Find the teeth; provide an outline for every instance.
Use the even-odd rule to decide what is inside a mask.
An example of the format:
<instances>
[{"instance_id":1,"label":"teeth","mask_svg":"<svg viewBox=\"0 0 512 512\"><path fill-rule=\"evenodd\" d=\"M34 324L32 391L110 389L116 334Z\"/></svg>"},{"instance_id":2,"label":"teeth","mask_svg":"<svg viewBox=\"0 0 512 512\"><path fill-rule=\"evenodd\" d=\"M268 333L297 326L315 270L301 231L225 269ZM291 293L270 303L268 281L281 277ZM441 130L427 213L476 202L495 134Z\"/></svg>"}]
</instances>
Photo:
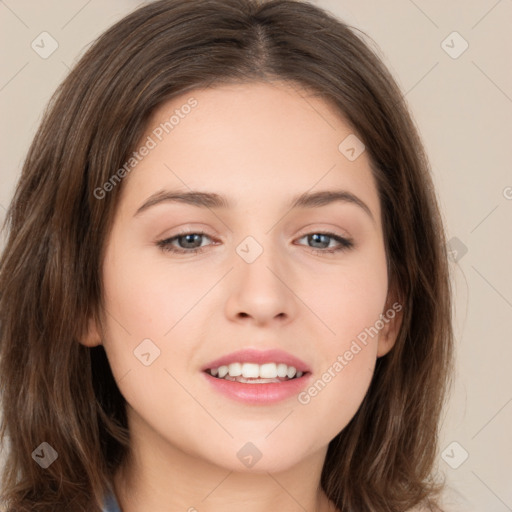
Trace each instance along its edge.
<instances>
[{"instance_id":1,"label":"teeth","mask_svg":"<svg viewBox=\"0 0 512 512\"><path fill-rule=\"evenodd\" d=\"M258 364L250 363L244 363L242 366L242 376L245 378L258 378L259 376L259 366Z\"/></svg>"},{"instance_id":2,"label":"teeth","mask_svg":"<svg viewBox=\"0 0 512 512\"><path fill-rule=\"evenodd\" d=\"M230 376L234 377L242 375L242 365L239 363L233 363L228 366L228 372Z\"/></svg>"},{"instance_id":3,"label":"teeth","mask_svg":"<svg viewBox=\"0 0 512 512\"><path fill-rule=\"evenodd\" d=\"M229 375L225 375L227 376L223 379L226 380L234 381L236 382L250 384L271 383L278 383L282 382L282 381L276 378L277 379L263 379L259 378L257 379L251 378L247 378L247 379L241 376L237 377L232 377Z\"/></svg>"},{"instance_id":4,"label":"teeth","mask_svg":"<svg viewBox=\"0 0 512 512\"><path fill-rule=\"evenodd\" d=\"M272 363L268 363L261 365L259 368L259 376L260 378L264 378L273 379L277 377L278 373L276 364Z\"/></svg>"},{"instance_id":5,"label":"teeth","mask_svg":"<svg viewBox=\"0 0 512 512\"><path fill-rule=\"evenodd\" d=\"M247 379L272 379L277 382L281 382L277 378L286 378L290 379L303 377L304 372L297 372L296 368L282 363L266 363L261 365L254 363L245 363L235 362L228 365L224 365L217 368L210 369L211 375L230 380L235 380L234 377L239 377L241 382Z\"/></svg>"},{"instance_id":6,"label":"teeth","mask_svg":"<svg viewBox=\"0 0 512 512\"><path fill-rule=\"evenodd\" d=\"M288 368L286 364L282 364L282 363L277 365L277 376L282 378L287 376L287 372Z\"/></svg>"},{"instance_id":7,"label":"teeth","mask_svg":"<svg viewBox=\"0 0 512 512\"><path fill-rule=\"evenodd\" d=\"M227 375L229 370L228 367L229 366L222 366L218 368L218 378L223 378Z\"/></svg>"}]
</instances>

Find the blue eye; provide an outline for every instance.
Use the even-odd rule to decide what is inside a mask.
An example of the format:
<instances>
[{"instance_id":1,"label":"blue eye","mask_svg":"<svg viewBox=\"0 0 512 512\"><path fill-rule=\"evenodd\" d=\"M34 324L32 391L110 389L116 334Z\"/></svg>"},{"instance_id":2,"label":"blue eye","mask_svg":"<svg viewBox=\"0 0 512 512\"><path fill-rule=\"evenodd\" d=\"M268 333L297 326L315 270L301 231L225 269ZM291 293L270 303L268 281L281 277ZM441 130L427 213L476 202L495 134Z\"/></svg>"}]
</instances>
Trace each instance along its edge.
<instances>
[{"instance_id":1,"label":"blue eye","mask_svg":"<svg viewBox=\"0 0 512 512\"><path fill-rule=\"evenodd\" d=\"M189 247L189 245L193 245L203 237L211 238L203 232L183 232L173 237L157 242L157 244L164 252L168 252L182 254L195 254L203 251L203 246L195 247ZM173 241L184 242L185 248L176 247L173 245Z\"/></svg>"},{"instance_id":2,"label":"blue eye","mask_svg":"<svg viewBox=\"0 0 512 512\"><path fill-rule=\"evenodd\" d=\"M158 241L156 245L162 249L162 251L178 254L196 254L204 251L205 246L200 243L204 237L211 239L206 233L200 231L198 232L182 232L170 238ZM323 245L327 244L326 248L309 247L313 253L317 254L334 253L348 250L354 246L353 241L328 232L316 232L302 236L299 240L307 238L309 242L316 244ZM330 246L331 241L335 241L338 244L334 247ZM174 244L178 242L178 247ZM199 246L196 245L199 241Z\"/></svg>"},{"instance_id":3,"label":"blue eye","mask_svg":"<svg viewBox=\"0 0 512 512\"><path fill-rule=\"evenodd\" d=\"M327 248L312 248L312 253L334 253L350 249L354 246L353 241L339 236L332 233L324 232L318 232L305 235L300 239L307 238L309 243L311 241L314 243L321 245L327 243ZM334 247L328 248L330 244L330 241L325 239L330 239L335 241L338 245Z\"/></svg>"}]
</instances>

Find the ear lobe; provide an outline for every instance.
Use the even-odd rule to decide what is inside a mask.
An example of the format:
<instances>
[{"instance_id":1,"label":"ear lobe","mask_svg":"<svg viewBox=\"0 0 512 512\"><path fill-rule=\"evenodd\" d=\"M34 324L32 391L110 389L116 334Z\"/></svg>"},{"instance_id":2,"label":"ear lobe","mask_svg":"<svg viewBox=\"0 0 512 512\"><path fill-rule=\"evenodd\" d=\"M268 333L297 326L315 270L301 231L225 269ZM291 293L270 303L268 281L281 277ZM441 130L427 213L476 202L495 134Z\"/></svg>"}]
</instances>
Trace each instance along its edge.
<instances>
[{"instance_id":1,"label":"ear lobe","mask_svg":"<svg viewBox=\"0 0 512 512\"><path fill-rule=\"evenodd\" d=\"M396 341L402 324L403 316L402 312L403 308L400 302L395 301L391 306L387 307L381 316L381 320L384 325L379 334L378 341L377 358L386 355L393 347Z\"/></svg>"},{"instance_id":2,"label":"ear lobe","mask_svg":"<svg viewBox=\"0 0 512 512\"><path fill-rule=\"evenodd\" d=\"M100 331L98 327L97 323L91 316L88 321L87 329L84 335L83 334L79 340L79 342L83 345L91 348L102 344L102 340L101 338Z\"/></svg>"}]
</instances>

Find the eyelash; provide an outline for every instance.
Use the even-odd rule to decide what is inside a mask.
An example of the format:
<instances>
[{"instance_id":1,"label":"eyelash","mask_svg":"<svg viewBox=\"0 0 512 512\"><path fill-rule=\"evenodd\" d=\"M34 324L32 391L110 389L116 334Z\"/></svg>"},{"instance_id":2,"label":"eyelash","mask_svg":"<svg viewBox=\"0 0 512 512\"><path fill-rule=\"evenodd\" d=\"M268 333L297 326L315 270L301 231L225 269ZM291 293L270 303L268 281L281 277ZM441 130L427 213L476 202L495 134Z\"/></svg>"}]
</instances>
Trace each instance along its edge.
<instances>
[{"instance_id":1,"label":"eyelash","mask_svg":"<svg viewBox=\"0 0 512 512\"><path fill-rule=\"evenodd\" d=\"M171 243L175 240L188 235L196 235L205 236L211 239L209 235L201 231L190 231L186 232L182 232L172 237L158 241L156 244L163 252L168 252L178 254L195 254L204 252L204 247L202 247L191 249L183 249L172 246ZM320 255L331 254L346 251L354 247L353 240L344 238L329 232L320 232L313 232L303 235L298 239L301 239L310 235L323 235L333 239L340 244L338 247L329 249L323 249L309 248L313 254L322 254Z\"/></svg>"}]
</instances>

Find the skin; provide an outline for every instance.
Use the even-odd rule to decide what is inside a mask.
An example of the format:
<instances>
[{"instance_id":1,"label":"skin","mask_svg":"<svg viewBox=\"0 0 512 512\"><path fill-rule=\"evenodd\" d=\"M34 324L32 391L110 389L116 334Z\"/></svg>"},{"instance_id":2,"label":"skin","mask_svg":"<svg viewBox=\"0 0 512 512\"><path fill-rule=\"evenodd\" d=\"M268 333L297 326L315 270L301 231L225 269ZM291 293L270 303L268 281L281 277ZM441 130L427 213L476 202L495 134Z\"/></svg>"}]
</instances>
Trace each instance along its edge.
<instances>
[{"instance_id":1,"label":"skin","mask_svg":"<svg viewBox=\"0 0 512 512\"><path fill-rule=\"evenodd\" d=\"M370 383L377 358L392 349L401 322L398 314L305 406L294 397L273 405L250 405L231 400L212 389L200 371L203 364L241 348L280 348L300 358L312 367L313 382L350 348L357 335L372 325L391 307L379 200L366 151L351 162L337 149L341 141L354 132L326 101L289 84L273 82L226 85L188 92L156 110L141 141L193 96L199 103L124 179L122 194L106 247L103 276L106 313L102 325L92 324L82 343L90 347L102 343L121 392L125 398L132 441L129 462L116 474L115 489L123 512L184 510L265 512L269 510L298 511L335 510L318 484L328 444L348 423L358 410ZM198 190L223 194L234 203L231 209L208 209L177 202L162 202L134 215L149 196L163 189ZM289 210L289 200L300 193L335 189L349 190L369 207L374 220L358 205L340 201L317 208ZM208 233L195 244L203 246L203 253L177 254L163 251L156 242L176 236L183 229ZM354 247L333 254L311 252L340 245L333 238L324 239L323 246L306 235L327 231L354 240ZM148 337L160 349L160 355L149 367L142 364L132 353ZM235 250L247 236L252 236L264 251L253 263L246 263ZM243 466L236 453L250 440L263 455L251 469ZM192 247L182 238L171 243L176 248Z\"/></svg>"}]
</instances>

